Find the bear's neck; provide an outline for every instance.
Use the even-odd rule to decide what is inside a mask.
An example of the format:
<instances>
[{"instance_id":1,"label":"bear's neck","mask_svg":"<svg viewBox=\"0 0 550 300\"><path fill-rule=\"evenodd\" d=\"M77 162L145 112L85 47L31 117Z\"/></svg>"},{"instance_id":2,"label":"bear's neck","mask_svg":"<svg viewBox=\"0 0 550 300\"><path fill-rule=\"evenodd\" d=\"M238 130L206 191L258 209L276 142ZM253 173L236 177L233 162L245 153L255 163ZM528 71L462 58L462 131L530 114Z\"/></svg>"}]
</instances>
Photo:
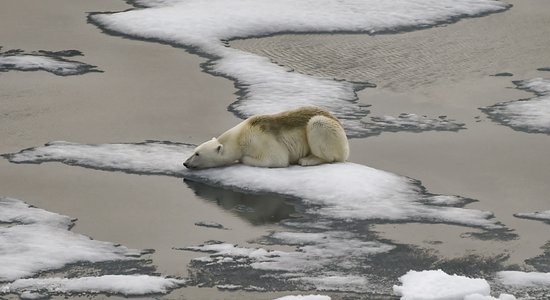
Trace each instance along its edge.
<instances>
[{"instance_id":1,"label":"bear's neck","mask_svg":"<svg viewBox=\"0 0 550 300\"><path fill-rule=\"evenodd\" d=\"M221 135L217 138L220 143L224 146L224 152L225 150L224 156L234 160L240 160L242 157L242 152L240 142L241 137L241 133L240 126L243 124L240 124L228 130Z\"/></svg>"}]
</instances>

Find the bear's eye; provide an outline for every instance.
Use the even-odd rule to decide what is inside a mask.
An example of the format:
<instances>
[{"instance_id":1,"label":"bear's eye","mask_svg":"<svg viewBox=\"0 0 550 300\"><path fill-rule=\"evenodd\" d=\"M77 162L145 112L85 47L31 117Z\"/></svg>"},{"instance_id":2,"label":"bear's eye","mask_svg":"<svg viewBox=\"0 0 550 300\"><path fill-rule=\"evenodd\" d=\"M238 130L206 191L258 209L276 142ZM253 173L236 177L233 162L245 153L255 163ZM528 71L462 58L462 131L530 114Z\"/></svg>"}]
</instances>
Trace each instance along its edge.
<instances>
[{"instance_id":1,"label":"bear's eye","mask_svg":"<svg viewBox=\"0 0 550 300\"><path fill-rule=\"evenodd\" d=\"M196 155L194 156L197 156L198 158L199 154L198 152L194 154Z\"/></svg>"}]
</instances>

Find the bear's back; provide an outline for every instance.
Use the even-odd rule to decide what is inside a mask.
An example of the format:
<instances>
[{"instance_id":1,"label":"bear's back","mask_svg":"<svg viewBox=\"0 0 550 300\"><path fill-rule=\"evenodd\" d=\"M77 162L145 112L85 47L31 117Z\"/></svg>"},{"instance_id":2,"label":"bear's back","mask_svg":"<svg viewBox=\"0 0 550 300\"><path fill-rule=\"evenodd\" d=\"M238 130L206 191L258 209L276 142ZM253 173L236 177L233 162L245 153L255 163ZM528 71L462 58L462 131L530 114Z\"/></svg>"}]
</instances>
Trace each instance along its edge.
<instances>
[{"instance_id":1,"label":"bear's back","mask_svg":"<svg viewBox=\"0 0 550 300\"><path fill-rule=\"evenodd\" d=\"M262 131L272 133L277 135L282 132L302 128L305 130L307 124L310 119L315 116L321 115L338 121L330 112L316 107L304 107L293 110L287 111L281 113L269 115L260 115L254 116L248 119L250 126L257 128Z\"/></svg>"}]
</instances>

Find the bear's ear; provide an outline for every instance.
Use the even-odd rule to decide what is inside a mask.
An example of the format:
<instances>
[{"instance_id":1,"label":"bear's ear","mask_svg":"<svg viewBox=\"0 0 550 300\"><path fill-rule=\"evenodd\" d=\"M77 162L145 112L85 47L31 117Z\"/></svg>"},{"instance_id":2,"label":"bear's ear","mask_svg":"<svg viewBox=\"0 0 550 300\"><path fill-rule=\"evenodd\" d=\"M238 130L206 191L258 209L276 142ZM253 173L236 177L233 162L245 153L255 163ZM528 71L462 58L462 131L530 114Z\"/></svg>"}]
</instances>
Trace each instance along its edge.
<instances>
[{"instance_id":1,"label":"bear's ear","mask_svg":"<svg viewBox=\"0 0 550 300\"><path fill-rule=\"evenodd\" d=\"M221 154L223 150L223 146L221 143L216 149L217 153Z\"/></svg>"}]
</instances>

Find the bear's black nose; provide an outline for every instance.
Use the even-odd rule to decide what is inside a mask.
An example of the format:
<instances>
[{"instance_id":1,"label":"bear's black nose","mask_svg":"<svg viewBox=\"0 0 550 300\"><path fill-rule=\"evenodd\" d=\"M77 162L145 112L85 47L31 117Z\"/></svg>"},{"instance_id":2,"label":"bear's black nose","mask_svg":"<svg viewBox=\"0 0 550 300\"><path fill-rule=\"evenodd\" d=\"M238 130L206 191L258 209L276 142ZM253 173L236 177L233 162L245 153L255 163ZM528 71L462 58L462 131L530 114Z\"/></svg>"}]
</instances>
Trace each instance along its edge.
<instances>
[{"instance_id":1,"label":"bear's black nose","mask_svg":"<svg viewBox=\"0 0 550 300\"><path fill-rule=\"evenodd\" d=\"M185 162L182 164L187 168L189 168L188 164Z\"/></svg>"}]
</instances>

